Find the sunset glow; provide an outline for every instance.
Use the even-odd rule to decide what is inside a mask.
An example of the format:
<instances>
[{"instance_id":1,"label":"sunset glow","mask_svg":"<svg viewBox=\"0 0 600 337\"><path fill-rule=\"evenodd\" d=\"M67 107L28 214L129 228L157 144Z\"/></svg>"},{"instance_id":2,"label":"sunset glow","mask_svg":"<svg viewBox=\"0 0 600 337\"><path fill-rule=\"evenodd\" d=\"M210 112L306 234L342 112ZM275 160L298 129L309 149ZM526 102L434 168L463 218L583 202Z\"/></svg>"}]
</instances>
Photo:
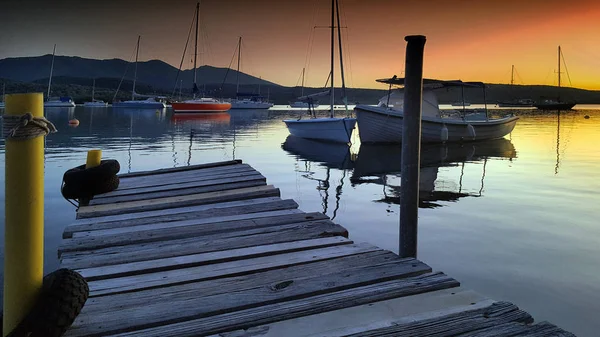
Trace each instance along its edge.
<instances>
[{"instance_id":1,"label":"sunset glow","mask_svg":"<svg viewBox=\"0 0 600 337\"><path fill-rule=\"evenodd\" d=\"M419 34L428 36L425 51L425 75L433 78L475 80L491 83L509 83L510 67L514 64L519 76L514 80L518 84L556 85L557 47L562 46L572 86L600 90L600 2L584 0L481 1L463 0L450 1L342 0L345 53L348 84L353 87L382 88L374 79L400 74L404 67L404 35ZM26 0L3 3L0 19L6 29L0 30L0 58L49 54L56 42L59 54L103 59L112 58L130 59L137 34L142 35L141 60L160 59L178 68L194 9L195 1L102 1L86 2L65 0L52 2ZM206 0L201 3L202 44L201 63L221 67L229 66L238 36L244 36L242 71L283 85L296 86L303 67L308 66L306 81L309 86L323 86L329 70L329 30L312 26L328 26L330 18L330 2L326 0L289 1L269 0L246 1L226 0ZM309 61L305 63L311 30L314 35ZM185 68L191 68L191 54L186 57ZM564 84L570 85L565 73ZM339 69L335 80L339 83Z\"/></svg>"}]
</instances>

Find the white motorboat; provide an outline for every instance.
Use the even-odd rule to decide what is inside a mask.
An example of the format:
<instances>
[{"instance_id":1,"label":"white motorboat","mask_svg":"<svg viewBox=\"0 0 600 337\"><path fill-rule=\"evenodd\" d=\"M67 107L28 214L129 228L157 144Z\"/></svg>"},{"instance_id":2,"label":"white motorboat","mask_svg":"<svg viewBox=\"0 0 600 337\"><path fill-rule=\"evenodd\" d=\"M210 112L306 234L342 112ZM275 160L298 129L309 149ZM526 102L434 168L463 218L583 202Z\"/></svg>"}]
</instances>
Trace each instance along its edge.
<instances>
[{"instance_id":1,"label":"white motorboat","mask_svg":"<svg viewBox=\"0 0 600 337\"><path fill-rule=\"evenodd\" d=\"M421 140L425 143L438 143L472 141L501 138L510 133L515 127L518 117L510 115L502 118L489 118L486 108L483 112L468 113L464 110L457 111L453 114L444 113L440 111L438 101L433 89L438 88L457 86L480 88L485 89L485 85L480 82L447 81L424 79L424 83L422 107ZM355 107L359 130L359 136L362 143L402 143L403 113L403 101L404 95L402 90L394 90L380 100L378 106L359 105ZM394 78L377 81L393 85L404 85L404 78Z\"/></svg>"},{"instance_id":2,"label":"white motorboat","mask_svg":"<svg viewBox=\"0 0 600 337\"><path fill-rule=\"evenodd\" d=\"M338 6L337 0L332 0L331 27L331 35L332 39L331 50L330 76L331 86L330 90L324 92L306 96L306 100L309 106L310 119L289 119L284 121L289 131L293 136L310 139L335 142L350 143L351 137L356 124L356 119L351 117L341 118L334 117L334 58L335 46L333 42L335 33L335 12L337 12L337 17L338 39L340 46L339 51L343 98L346 103L343 67L342 43L341 40L342 36L340 30L340 18ZM325 94L330 94L330 116L327 118L317 118L313 108L313 98Z\"/></svg>"}]
</instances>

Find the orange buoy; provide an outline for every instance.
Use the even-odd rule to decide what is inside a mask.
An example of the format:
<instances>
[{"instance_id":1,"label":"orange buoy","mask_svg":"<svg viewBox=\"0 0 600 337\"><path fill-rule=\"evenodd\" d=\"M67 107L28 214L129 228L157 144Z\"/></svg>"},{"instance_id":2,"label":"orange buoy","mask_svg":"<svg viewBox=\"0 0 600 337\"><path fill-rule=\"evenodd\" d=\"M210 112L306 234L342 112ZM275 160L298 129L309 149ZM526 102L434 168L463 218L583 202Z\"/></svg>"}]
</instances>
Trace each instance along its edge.
<instances>
[{"instance_id":1,"label":"orange buoy","mask_svg":"<svg viewBox=\"0 0 600 337\"><path fill-rule=\"evenodd\" d=\"M68 124L71 126L78 126L79 124L79 120L77 119L73 119L69 120Z\"/></svg>"}]
</instances>

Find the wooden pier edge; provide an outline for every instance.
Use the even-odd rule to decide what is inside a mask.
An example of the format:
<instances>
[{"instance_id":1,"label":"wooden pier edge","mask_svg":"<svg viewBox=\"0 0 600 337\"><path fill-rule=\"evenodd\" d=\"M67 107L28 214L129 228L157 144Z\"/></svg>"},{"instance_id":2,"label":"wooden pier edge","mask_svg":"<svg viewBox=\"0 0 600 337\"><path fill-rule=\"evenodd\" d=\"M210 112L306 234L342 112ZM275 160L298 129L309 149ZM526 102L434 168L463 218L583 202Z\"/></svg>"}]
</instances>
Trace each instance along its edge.
<instances>
[{"instance_id":1,"label":"wooden pier edge","mask_svg":"<svg viewBox=\"0 0 600 337\"><path fill-rule=\"evenodd\" d=\"M414 258L405 258L367 243L355 242L348 238L347 230L321 213L304 213L293 200L282 200L278 188L268 185L261 173L239 160L121 174L122 189L97 197L101 202L79 208L77 219L66 227L59 253L62 267L76 270L88 280L90 296L85 306L65 336L212 336L216 337L335 336L496 336L575 336L548 322L534 323L532 316L510 303L493 300L461 286L459 282Z\"/></svg>"}]
</instances>

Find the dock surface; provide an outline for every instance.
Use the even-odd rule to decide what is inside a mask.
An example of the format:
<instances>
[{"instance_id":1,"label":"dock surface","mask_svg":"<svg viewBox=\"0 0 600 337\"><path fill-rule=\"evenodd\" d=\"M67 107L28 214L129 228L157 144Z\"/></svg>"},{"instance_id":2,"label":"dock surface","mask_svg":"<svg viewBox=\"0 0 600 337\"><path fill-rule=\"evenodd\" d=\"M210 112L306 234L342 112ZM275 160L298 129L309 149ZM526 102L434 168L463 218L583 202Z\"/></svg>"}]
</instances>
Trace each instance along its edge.
<instances>
[{"instance_id":1,"label":"dock surface","mask_svg":"<svg viewBox=\"0 0 600 337\"><path fill-rule=\"evenodd\" d=\"M302 212L294 200L280 198L280 190L266 183L266 178L250 166L239 160L119 175L122 182L117 190L94 198L89 205L78 208L77 219L65 228L59 252L62 267L76 270L88 280L90 297L66 336L219 336L223 337L322 336L574 336L547 322L534 324L531 316L511 303L492 300L460 286L459 282L416 259L405 258L367 243L352 242L345 227L333 223L325 214Z\"/></svg>"}]
</instances>

